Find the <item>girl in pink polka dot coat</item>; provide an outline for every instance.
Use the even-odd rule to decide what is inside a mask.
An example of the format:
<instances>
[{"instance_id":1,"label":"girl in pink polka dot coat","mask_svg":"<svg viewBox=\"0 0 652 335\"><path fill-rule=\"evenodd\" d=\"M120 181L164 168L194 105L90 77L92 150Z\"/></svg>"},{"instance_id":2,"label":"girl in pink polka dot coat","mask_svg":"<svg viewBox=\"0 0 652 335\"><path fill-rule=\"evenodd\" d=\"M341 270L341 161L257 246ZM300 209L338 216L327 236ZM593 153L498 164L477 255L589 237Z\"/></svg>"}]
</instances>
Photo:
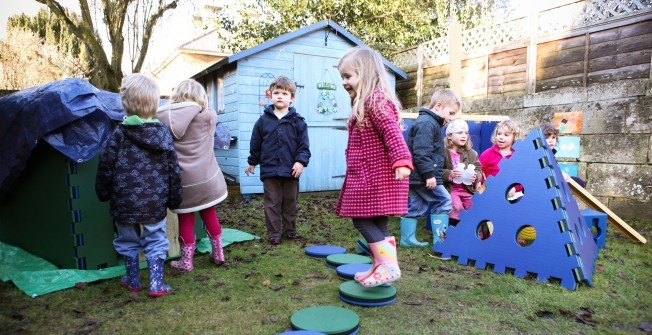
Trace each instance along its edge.
<instances>
[{"instance_id":1,"label":"girl in pink polka dot coat","mask_svg":"<svg viewBox=\"0 0 652 335\"><path fill-rule=\"evenodd\" d=\"M373 266L369 271L357 273L354 279L364 286L369 287L390 283L399 279L401 275L397 260L395 237L389 235L388 216L399 216L407 213L407 204L409 187L408 178L413 167L410 153L398 124L398 114L400 105L390 84L382 59L378 53L371 49L363 47L356 47L343 56L338 65L344 87L351 97L352 111L348 123L348 144L346 150L346 174L335 213L339 216L352 218L353 223L367 241L374 260Z\"/></svg>"}]
</instances>

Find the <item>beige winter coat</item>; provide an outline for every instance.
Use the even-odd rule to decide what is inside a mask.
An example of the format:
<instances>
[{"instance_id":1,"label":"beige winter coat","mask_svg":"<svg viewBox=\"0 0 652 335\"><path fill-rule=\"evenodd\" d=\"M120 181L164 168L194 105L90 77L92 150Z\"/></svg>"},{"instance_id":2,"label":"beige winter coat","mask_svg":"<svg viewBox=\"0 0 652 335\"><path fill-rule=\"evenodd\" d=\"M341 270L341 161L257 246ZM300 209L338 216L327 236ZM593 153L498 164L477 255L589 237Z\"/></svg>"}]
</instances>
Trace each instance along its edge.
<instances>
[{"instance_id":1,"label":"beige winter coat","mask_svg":"<svg viewBox=\"0 0 652 335\"><path fill-rule=\"evenodd\" d=\"M179 209L174 210L175 213L189 213L214 206L227 198L227 189L225 180L221 170L215 159L213 148L215 128L217 121L216 112L211 109L202 110L200 106L192 102L182 102L159 107L156 117L169 127L173 138L181 172L181 181L183 189L183 199Z\"/></svg>"}]
</instances>

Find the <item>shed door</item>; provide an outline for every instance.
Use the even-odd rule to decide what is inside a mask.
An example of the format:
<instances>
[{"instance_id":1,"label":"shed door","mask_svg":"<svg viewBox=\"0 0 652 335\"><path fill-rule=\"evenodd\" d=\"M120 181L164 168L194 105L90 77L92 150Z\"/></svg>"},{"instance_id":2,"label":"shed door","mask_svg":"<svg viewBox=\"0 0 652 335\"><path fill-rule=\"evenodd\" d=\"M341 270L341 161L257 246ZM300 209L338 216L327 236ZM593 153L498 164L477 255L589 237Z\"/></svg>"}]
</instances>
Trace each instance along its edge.
<instances>
[{"instance_id":1,"label":"shed door","mask_svg":"<svg viewBox=\"0 0 652 335\"><path fill-rule=\"evenodd\" d=\"M310 143L311 159L300 180L300 192L335 190L341 189L345 171L345 151L348 137L345 125L350 113L350 99L348 94L341 85L341 79L337 68L338 58L327 57L312 55L294 54L294 79L298 86L294 106L301 115L306 119Z\"/></svg>"}]
</instances>

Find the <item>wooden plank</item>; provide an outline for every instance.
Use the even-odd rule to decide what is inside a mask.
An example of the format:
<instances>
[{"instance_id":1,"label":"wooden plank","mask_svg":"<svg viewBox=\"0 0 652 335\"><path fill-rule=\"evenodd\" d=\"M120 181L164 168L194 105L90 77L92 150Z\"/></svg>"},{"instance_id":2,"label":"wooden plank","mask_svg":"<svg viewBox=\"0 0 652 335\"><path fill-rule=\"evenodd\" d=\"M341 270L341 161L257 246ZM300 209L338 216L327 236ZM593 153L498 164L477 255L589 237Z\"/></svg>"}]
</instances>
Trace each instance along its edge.
<instances>
[{"instance_id":1,"label":"wooden plank","mask_svg":"<svg viewBox=\"0 0 652 335\"><path fill-rule=\"evenodd\" d=\"M564 87L583 87L583 79L584 75L581 73L572 75L560 77L544 80L537 80L536 87L536 92L542 91Z\"/></svg>"},{"instance_id":2,"label":"wooden plank","mask_svg":"<svg viewBox=\"0 0 652 335\"><path fill-rule=\"evenodd\" d=\"M506 75L504 76L492 76L488 78L488 83L489 81L490 86L498 86L502 85L522 83L526 84L526 79L525 74L523 71L522 73Z\"/></svg>"},{"instance_id":3,"label":"wooden plank","mask_svg":"<svg viewBox=\"0 0 652 335\"><path fill-rule=\"evenodd\" d=\"M633 52L609 56L592 59L589 59L588 66L588 72L593 72L602 70L611 69L633 65L650 63L650 58L652 54L652 50L642 50Z\"/></svg>"},{"instance_id":4,"label":"wooden plank","mask_svg":"<svg viewBox=\"0 0 652 335\"><path fill-rule=\"evenodd\" d=\"M635 65L619 68L593 72L589 73L588 80L589 84L593 84L610 82L620 80L634 79L649 78L651 68L650 64L638 64L640 65Z\"/></svg>"},{"instance_id":5,"label":"wooden plank","mask_svg":"<svg viewBox=\"0 0 652 335\"><path fill-rule=\"evenodd\" d=\"M597 198L593 197L588 191L583 188L573 180L569 179L568 181L572 194L577 197L589 207L595 210L601 211L608 215L608 223L614 226L633 242L639 242L643 244L647 244L647 240L624 221L621 219L606 206L600 202Z\"/></svg>"},{"instance_id":6,"label":"wooden plank","mask_svg":"<svg viewBox=\"0 0 652 335\"><path fill-rule=\"evenodd\" d=\"M590 39L590 43L599 43L617 39L622 38L632 37L652 33L652 21L649 20L645 21L620 27L598 32L591 33Z\"/></svg>"},{"instance_id":7,"label":"wooden plank","mask_svg":"<svg viewBox=\"0 0 652 335\"><path fill-rule=\"evenodd\" d=\"M514 95L517 93L525 93L527 89L527 83L523 82L524 83L509 84L498 86L490 86L490 90L489 93L493 95Z\"/></svg>"},{"instance_id":8,"label":"wooden plank","mask_svg":"<svg viewBox=\"0 0 652 335\"><path fill-rule=\"evenodd\" d=\"M576 75L578 74L583 75L584 65L584 61L578 61L578 62L563 64L556 66L545 68L538 68L537 70L536 77L537 81L568 76L571 75Z\"/></svg>"},{"instance_id":9,"label":"wooden plank","mask_svg":"<svg viewBox=\"0 0 652 335\"><path fill-rule=\"evenodd\" d=\"M584 35L574 37L538 44L537 49L537 54L545 54L559 51L571 48L578 47L583 47L585 42L584 41Z\"/></svg>"},{"instance_id":10,"label":"wooden plank","mask_svg":"<svg viewBox=\"0 0 652 335\"><path fill-rule=\"evenodd\" d=\"M500 76L510 74L522 73L526 73L528 68L528 64L520 64L522 65L518 65L509 67L489 68L489 76Z\"/></svg>"},{"instance_id":11,"label":"wooden plank","mask_svg":"<svg viewBox=\"0 0 652 335\"><path fill-rule=\"evenodd\" d=\"M447 63L443 65L428 67L424 68L424 76L431 75L436 75L441 77L444 76L448 77L450 72L449 66Z\"/></svg>"},{"instance_id":12,"label":"wooden plank","mask_svg":"<svg viewBox=\"0 0 652 335\"><path fill-rule=\"evenodd\" d=\"M546 68L563 64L570 63L578 61L583 61L585 54L585 45L580 46L582 47L577 47L566 49L556 52L544 54L539 53L537 61L537 67L542 68Z\"/></svg>"},{"instance_id":13,"label":"wooden plank","mask_svg":"<svg viewBox=\"0 0 652 335\"><path fill-rule=\"evenodd\" d=\"M590 45L589 58L593 59L611 55L626 53L635 51L652 49L652 33L641 36L622 39L600 43Z\"/></svg>"}]
</instances>

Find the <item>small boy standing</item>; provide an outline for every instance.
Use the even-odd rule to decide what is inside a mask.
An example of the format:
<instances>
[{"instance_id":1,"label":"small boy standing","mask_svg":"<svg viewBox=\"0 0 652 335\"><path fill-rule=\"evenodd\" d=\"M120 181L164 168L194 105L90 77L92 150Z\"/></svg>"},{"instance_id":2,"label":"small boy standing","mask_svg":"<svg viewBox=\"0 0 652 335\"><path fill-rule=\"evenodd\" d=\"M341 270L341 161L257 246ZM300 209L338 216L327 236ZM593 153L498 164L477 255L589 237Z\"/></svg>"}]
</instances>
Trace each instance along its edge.
<instances>
[{"instance_id":1,"label":"small boy standing","mask_svg":"<svg viewBox=\"0 0 652 335\"><path fill-rule=\"evenodd\" d=\"M267 233L270 244L275 245L280 244L283 235L292 240L301 239L296 230L296 219L298 211L299 178L310 159L309 141L307 127L303 117L298 114L290 104L295 100L296 84L286 76L279 76L271 83L269 88L272 98L272 104L266 107L263 114L254 125L250 143L250 154L245 174L254 173L254 167L260 164L260 178L263 182L264 194L264 207Z\"/></svg>"},{"instance_id":2,"label":"small boy standing","mask_svg":"<svg viewBox=\"0 0 652 335\"><path fill-rule=\"evenodd\" d=\"M130 291L141 291L137 256L142 249L147 259L149 270L149 297L163 296L172 289L163 283L163 264L170 244L166 237L166 208L177 209L182 199L182 190L180 180L180 170L173 141L167 127L154 118L159 102L159 87L153 80L141 74L132 74L123 78L120 94L121 101L127 115L123 122L116 128L100 157L96 179L96 192L100 201L110 201L110 212L116 228L117 235L113 243L117 253L123 255L127 274L122 276L120 284Z\"/></svg>"},{"instance_id":3,"label":"small boy standing","mask_svg":"<svg viewBox=\"0 0 652 335\"><path fill-rule=\"evenodd\" d=\"M415 246L424 247L429 243L417 241L415 237L416 232L417 218L423 216L432 205L432 212L433 224L437 224L441 229L448 226L448 214L452 209L451 198L442 181L442 171L445 160L445 142L442 133L442 129L460 109L461 101L454 91L447 89L438 89L433 93L428 108L420 108L418 117L409 131L407 143L413 160L414 168L410 175L408 212L406 216L401 218L401 246ZM433 242L438 241L442 236L433 235ZM433 232L437 230L433 226Z\"/></svg>"}]
</instances>

